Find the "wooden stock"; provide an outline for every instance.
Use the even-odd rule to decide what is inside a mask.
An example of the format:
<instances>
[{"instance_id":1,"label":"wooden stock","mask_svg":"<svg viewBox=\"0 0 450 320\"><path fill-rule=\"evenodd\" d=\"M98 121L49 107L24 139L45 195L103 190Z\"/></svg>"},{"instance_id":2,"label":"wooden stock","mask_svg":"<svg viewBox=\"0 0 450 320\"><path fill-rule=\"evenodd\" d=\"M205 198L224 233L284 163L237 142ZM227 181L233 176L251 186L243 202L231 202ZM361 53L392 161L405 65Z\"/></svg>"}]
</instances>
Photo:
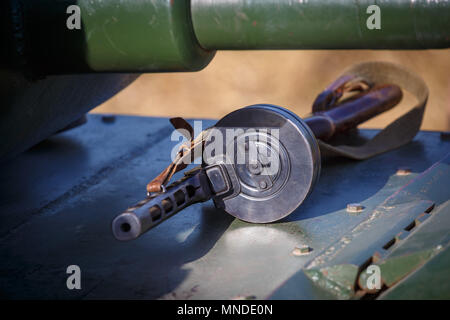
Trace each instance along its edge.
<instances>
[{"instance_id":1,"label":"wooden stock","mask_svg":"<svg viewBox=\"0 0 450 320\"><path fill-rule=\"evenodd\" d=\"M343 132L356 127L360 124L392 108L400 102L403 96L401 88L396 85L384 84L386 85L376 85L368 91L360 94L356 97L343 102L328 111L314 113L311 117L304 119L313 132L316 138L324 140L330 139L337 133Z\"/></svg>"}]
</instances>

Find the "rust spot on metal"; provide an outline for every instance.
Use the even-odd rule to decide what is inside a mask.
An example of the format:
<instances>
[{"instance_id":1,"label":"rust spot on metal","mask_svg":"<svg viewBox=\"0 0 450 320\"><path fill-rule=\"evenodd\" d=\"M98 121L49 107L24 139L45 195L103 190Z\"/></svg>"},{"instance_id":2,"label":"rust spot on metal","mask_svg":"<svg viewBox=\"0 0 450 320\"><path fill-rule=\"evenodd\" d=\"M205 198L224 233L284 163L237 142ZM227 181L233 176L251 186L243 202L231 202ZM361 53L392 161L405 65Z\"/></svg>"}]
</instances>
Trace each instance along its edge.
<instances>
[{"instance_id":1,"label":"rust spot on metal","mask_svg":"<svg viewBox=\"0 0 450 320\"><path fill-rule=\"evenodd\" d=\"M382 255L380 252L376 251L371 258L371 262L374 263L375 263L381 260L383 256Z\"/></svg>"}]
</instances>

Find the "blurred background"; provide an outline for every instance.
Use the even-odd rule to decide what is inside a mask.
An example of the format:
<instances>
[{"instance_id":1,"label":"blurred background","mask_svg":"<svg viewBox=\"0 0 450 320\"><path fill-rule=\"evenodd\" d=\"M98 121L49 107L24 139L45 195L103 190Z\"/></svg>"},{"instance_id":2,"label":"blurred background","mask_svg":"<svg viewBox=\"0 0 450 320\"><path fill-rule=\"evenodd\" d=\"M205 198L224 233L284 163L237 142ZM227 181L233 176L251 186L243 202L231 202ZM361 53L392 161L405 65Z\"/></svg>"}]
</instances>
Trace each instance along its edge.
<instances>
[{"instance_id":1,"label":"blurred background","mask_svg":"<svg viewBox=\"0 0 450 320\"><path fill-rule=\"evenodd\" d=\"M166 73L141 75L134 83L91 112L166 117L179 116L187 118L210 118L217 119L238 108L257 103L265 103L276 104L290 109L301 117L309 113L315 97L319 93L345 70L353 64L366 61L389 61L408 67L422 76L429 87L430 94L421 130L431 130L446 131L450 129L450 49L445 50L397 51L350 50L270 51L219 51L210 64L204 70L194 73ZM362 127L371 128L381 128L411 108L416 100L405 91L403 101L395 108L365 123Z\"/></svg>"}]
</instances>

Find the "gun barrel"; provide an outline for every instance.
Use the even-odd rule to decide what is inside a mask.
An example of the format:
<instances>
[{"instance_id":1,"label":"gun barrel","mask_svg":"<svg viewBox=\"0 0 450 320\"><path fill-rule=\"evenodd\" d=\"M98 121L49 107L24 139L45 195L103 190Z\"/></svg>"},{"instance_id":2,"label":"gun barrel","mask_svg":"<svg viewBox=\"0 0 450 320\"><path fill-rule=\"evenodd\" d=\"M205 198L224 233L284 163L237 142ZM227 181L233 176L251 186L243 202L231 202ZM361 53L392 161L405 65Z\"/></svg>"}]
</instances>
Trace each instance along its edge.
<instances>
[{"instance_id":1,"label":"gun barrel","mask_svg":"<svg viewBox=\"0 0 450 320\"><path fill-rule=\"evenodd\" d=\"M208 185L207 179L203 171L199 170L194 174L189 176L168 186L166 192L153 195L129 208L123 213L119 214L112 222L112 231L115 238L123 241L136 239L138 237L193 203L201 202L211 199L211 194Z\"/></svg>"}]
</instances>

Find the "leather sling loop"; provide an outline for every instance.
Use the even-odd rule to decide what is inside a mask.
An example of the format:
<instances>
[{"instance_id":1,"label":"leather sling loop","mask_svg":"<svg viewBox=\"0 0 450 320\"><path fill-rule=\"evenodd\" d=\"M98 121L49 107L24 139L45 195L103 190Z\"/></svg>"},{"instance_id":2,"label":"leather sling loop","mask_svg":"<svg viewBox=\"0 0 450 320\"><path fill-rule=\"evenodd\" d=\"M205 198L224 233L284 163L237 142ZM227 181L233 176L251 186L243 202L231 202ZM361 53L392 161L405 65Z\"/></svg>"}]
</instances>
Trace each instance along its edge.
<instances>
[{"instance_id":1,"label":"leather sling loop","mask_svg":"<svg viewBox=\"0 0 450 320\"><path fill-rule=\"evenodd\" d=\"M411 141L419 130L422 122L424 112L428 97L428 87L420 76L410 70L389 62L366 62L352 66L341 77L358 77L369 83L388 83L395 84L414 95L417 100L417 104L409 111L402 116L391 123L373 137L360 146L350 146L346 145L334 146L318 139L319 146L322 154L326 156L341 156L357 160L363 160L399 147Z\"/></svg>"},{"instance_id":2,"label":"leather sling loop","mask_svg":"<svg viewBox=\"0 0 450 320\"><path fill-rule=\"evenodd\" d=\"M190 124L184 119L180 117L175 118L171 118L170 121L173 126L177 130L189 140L189 146L183 145L181 147L172 163L147 185L147 193L165 192L165 186L170 180L175 173L186 168L188 164L193 162L194 155L200 154L201 156L203 148L208 136L209 128L202 131L198 136L194 138L194 131Z\"/></svg>"},{"instance_id":3,"label":"leather sling loop","mask_svg":"<svg viewBox=\"0 0 450 320\"><path fill-rule=\"evenodd\" d=\"M388 125L371 139L359 146L340 145L334 146L318 139L320 151L325 156L341 156L357 160L363 160L399 147L411 141L419 131L428 97L428 87L420 76L410 70L389 62L365 62L353 66L344 73L334 84L354 79L354 85L346 89L349 91L361 89L365 83L369 84L384 83L395 84L408 91L414 95L418 102L412 109ZM175 173L185 168L195 154L200 154L211 128L202 131L194 140L192 127L183 118L170 118L172 125L190 140L190 147L185 146L180 149L172 163L147 185L147 192L149 193L165 191L165 186ZM317 102L323 93L320 93L313 105L313 109L318 107L317 111L326 106ZM196 152L200 147L200 153Z\"/></svg>"}]
</instances>

